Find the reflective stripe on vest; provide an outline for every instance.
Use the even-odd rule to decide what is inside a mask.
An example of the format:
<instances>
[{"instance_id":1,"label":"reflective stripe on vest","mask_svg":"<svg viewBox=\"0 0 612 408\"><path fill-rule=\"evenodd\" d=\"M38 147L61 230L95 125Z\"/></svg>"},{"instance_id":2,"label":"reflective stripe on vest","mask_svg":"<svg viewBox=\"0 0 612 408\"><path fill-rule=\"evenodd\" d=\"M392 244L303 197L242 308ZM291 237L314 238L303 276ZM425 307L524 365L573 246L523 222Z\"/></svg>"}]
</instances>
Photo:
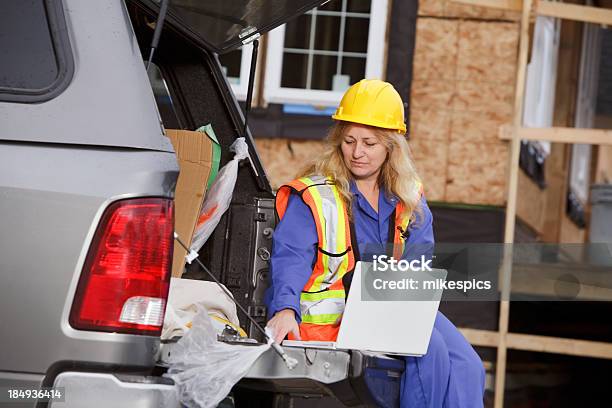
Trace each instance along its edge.
<instances>
[{"instance_id":1,"label":"reflective stripe on vest","mask_svg":"<svg viewBox=\"0 0 612 408\"><path fill-rule=\"evenodd\" d=\"M401 216L404 209L402 202L398 202L394 211L395 217L393 229L394 229L393 240L393 258L400 260L405 250L405 244L409 235L408 229L410 221L411 214ZM423 185L419 182L417 185L419 197L423 196Z\"/></svg>"},{"instance_id":2,"label":"reflective stripe on vest","mask_svg":"<svg viewBox=\"0 0 612 408\"><path fill-rule=\"evenodd\" d=\"M303 323L324 324L330 324L336 322L340 317L344 310L345 302L345 292L343 288L339 290L326 290L319 292L302 292L300 298L300 309Z\"/></svg>"}]
</instances>

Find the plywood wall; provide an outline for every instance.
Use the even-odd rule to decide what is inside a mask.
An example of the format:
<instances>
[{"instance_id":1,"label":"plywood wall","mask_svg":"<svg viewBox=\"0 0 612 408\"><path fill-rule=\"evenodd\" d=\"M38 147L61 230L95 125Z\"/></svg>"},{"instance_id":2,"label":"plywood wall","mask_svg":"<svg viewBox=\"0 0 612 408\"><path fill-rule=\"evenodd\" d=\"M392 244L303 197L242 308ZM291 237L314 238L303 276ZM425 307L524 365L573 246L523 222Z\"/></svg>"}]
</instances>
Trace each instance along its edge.
<instances>
[{"instance_id":1,"label":"plywood wall","mask_svg":"<svg viewBox=\"0 0 612 408\"><path fill-rule=\"evenodd\" d=\"M411 98L411 144L417 166L425 183L425 191L429 200L473 204L504 205L506 188L507 144L498 139L498 126L511 121L512 115L519 28L516 14L474 7L459 6L446 1L421 0L417 25Z\"/></svg>"},{"instance_id":2,"label":"plywood wall","mask_svg":"<svg viewBox=\"0 0 612 408\"><path fill-rule=\"evenodd\" d=\"M255 138L256 148L271 184L273 189L277 189L283 184L293 180L304 167L322 152L324 145L322 141L312 140L296 140Z\"/></svg>"},{"instance_id":3,"label":"plywood wall","mask_svg":"<svg viewBox=\"0 0 612 408\"><path fill-rule=\"evenodd\" d=\"M419 0L419 16L457 18L491 20L497 20L520 21L520 13L516 12L506 11L483 7L477 7L459 4L446 0Z\"/></svg>"}]
</instances>

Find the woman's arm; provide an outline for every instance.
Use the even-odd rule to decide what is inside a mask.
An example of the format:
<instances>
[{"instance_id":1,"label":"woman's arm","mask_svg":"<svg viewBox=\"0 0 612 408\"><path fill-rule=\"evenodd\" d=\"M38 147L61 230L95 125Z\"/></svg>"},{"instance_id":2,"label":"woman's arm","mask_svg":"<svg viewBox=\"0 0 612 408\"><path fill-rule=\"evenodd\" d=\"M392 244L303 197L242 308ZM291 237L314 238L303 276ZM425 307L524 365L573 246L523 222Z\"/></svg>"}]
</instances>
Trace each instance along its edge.
<instances>
[{"instance_id":1,"label":"woman's arm","mask_svg":"<svg viewBox=\"0 0 612 408\"><path fill-rule=\"evenodd\" d=\"M271 277L270 300L268 296L268 315L272 318L268 324L275 332L278 341L282 340L289 331L293 331L299 338L299 333L295 333L297 325L301 318L300 307L300 294L312 273L313 265L316 259L316 248L318 240L316 230L316 226L309 207L296 194L291 194L284 217L279 222L274 232L270 268Z\"/></svg>"}]
</instances>

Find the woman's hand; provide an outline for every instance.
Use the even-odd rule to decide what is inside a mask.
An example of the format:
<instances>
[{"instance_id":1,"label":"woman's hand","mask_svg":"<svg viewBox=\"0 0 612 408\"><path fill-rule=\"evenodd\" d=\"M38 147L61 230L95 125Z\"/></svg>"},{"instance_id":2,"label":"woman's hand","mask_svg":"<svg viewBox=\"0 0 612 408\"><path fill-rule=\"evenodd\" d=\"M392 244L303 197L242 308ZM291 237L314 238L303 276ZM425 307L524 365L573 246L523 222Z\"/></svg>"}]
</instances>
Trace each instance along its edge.
<instances>
[{"instance_id":1,"label":"woman's hand","mask_svg":"<svg viewBox=\"0 0 612 408\"><path fill-rule=\"evenodd\" d=\"M291 309L283 309L275 314L271 320L267 323L267 327L271 328L274 334L274 341L280 344L289 332L291 332L297 340L301 340L299 330L299 326L295 316L295 312Z\"/></svg>"}]
</instances>

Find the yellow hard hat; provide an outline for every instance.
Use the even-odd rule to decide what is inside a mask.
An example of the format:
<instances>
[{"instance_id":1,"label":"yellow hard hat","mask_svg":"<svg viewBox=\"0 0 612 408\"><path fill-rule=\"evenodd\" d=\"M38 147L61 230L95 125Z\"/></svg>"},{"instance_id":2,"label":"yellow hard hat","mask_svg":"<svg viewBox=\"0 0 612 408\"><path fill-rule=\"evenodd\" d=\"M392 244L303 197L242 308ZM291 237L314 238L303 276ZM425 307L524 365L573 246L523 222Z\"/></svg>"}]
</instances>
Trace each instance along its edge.
<instances>
[{"instance_id":1,"label":"yellow hard hat","mask_svg":"<svg viewBox=\"0 0 612 408\"><path fill-rule=\"evenodd\" d=\"M406 133L406 126L404 120L404 106L400 95L390 83L381 80L373 79L363 79L349 88L345 93L338 108L332 118L338 120L362 124L389 129L394 129L403 134Z\"/></svg>"}]
</instances>

